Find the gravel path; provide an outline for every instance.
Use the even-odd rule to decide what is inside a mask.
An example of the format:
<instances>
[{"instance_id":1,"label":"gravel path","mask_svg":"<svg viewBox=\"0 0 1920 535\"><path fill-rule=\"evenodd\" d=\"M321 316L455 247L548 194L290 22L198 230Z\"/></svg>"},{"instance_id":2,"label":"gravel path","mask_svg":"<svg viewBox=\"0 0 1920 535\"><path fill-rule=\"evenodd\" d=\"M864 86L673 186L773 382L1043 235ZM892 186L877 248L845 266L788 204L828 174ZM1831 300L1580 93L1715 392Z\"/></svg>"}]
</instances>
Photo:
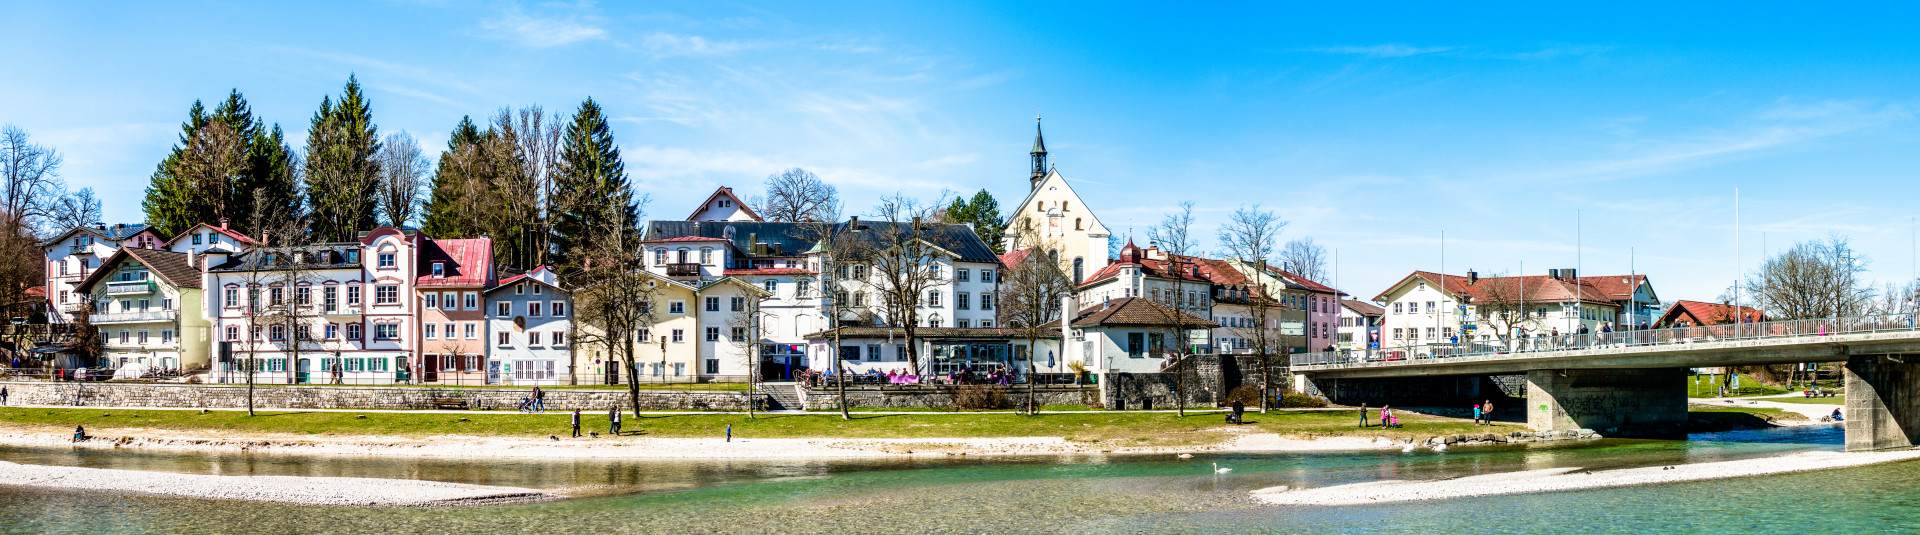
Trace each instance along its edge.
<instances>
[{"instance_id":1,"label":"gravel path","mask_svg":"<svg viewBox=\"0 0 1920 535\"><path fill-rule=\"evenodd\" d=\"M1599 471L1594 472L1576 468L1556 468L1422 481L1383 481L1299 489L1273 487L1252 491L1253 499L1273 505L1358 505L1641 485L1755 476L1829 469L1920 459L1920 449L1882 452L1804 452L1768 458Z\"/></svg>"},{"instance_id":2,"label":"gravel path","mask_svg":"<svg viewBox=\"0 0 1920 535\"><path fill-rule=\"evenodd\" d=\"M556 496L534 489L486 486L428 481L361 478L280 476L224 476L56 466L28 465L0 461L0 485L15 485L41 488L145 493L184 497L334 506L440 506L520 502L550 499Z\"/></svg>"}]
</instances>

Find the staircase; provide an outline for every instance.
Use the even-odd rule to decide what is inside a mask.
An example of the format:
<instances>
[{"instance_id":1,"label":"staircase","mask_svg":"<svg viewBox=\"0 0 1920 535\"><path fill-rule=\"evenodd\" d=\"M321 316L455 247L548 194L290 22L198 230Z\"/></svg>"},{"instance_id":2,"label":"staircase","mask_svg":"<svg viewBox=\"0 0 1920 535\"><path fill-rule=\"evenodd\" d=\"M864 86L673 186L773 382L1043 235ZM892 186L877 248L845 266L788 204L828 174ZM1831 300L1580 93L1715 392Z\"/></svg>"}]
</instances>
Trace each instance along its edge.
<instances>
[{"instance_id":1,"label":"staircase","mask_svg":"<svg viewBox=\"0 0 1920 535\"><path fill-rule=\"evenodd\" d=\"M796 411L806 409L798 391L798 384L791 382L770 382L761 384L761 391L768 395L766 410L776 411L783 410L791 410Z\"/></svg>"}]
</instances>

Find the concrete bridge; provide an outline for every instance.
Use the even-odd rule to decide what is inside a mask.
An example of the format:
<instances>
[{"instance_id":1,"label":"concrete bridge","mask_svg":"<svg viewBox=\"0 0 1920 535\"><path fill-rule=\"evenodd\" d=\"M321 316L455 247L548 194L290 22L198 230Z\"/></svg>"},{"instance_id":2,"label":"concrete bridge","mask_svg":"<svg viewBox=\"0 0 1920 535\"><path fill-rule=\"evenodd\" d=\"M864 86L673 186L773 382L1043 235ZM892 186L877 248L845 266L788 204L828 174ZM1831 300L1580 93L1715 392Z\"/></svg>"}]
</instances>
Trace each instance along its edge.
<instances>
[{"instance_id":1,"label":"concrete bridge","mask_svg":"<svg viewBox=\"0 0 1920 535\"><path fill-rule=\"evenodd\" d=\"M1687 378L1690 368L1845 361L1845 432L1848 451L1912 447L1920 438L1920 334L1909 315L1896 315L1740 324L1527 338L1492 345L1463 343L1301 354L1291 357L1294 389L1342 403L1404 403L1410 398L1465 400L1498 397L1482 394L1488 388L1524 393L1528 426L1537 431L1557 430L1679 427L1687 423Z\"/></svg>"}]
</instances>

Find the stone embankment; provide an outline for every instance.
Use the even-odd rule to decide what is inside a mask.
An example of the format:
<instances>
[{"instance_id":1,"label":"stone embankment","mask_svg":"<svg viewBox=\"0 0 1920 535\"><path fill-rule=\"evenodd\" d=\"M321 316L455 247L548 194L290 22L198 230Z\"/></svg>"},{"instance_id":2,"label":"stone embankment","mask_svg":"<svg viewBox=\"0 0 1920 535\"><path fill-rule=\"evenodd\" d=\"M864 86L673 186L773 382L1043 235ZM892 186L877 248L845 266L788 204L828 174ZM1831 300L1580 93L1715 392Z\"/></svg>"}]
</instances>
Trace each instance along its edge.
<instances>
[{"instance_id":1,"label":"stone embankment","mask_svg":"<svg viewBox=\"0 0 1920 535\"><path fill-rule=\"evenodd\" d=\"M526 389L437 387L366 387L313 385L309 386L255 386L253 393L255 407L277 409L360 409L423 410L433 409L514 410L530 390ZM229 409L247 407L248 387L242 385L97 383L6 382L12 404L88 407L134 407ZM748 398L745 392L713 391L642 391L639 399L642 410L744 410ZM545 389L547 411L603 411L612 406L629 406L626 390L570 390L558 386Z\"/></svg>"},{"instance_id":2,"label":"stone embankment","mask_svg":"<svg viewBox=\"0 0 1920 535\"><path fill-rule=\"evenodd\" d=\"M280 476L228 476L19 464L0 461L0 485L14 485L37 488L142 493L184 497L331 506L441 506L490 504L545 500L559 497L536 489L501 487L404 479Z\"/></svg>"}]
</instances>

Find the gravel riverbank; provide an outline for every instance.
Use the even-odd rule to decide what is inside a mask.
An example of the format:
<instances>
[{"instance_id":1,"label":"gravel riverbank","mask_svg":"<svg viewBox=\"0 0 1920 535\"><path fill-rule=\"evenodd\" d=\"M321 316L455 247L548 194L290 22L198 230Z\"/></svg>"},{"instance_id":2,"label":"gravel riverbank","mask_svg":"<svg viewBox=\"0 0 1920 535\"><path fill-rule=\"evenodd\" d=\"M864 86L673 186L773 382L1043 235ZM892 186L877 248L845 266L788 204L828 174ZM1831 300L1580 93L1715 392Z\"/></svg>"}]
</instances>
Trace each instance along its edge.
<instances>
[{"instance_id":1,"label":"gravel riverbank","mask_svg":"<svg viewBox=\"0 0 1920 535\"><path fill-rule=\"evenodd\" d=\"M29 465L0 461L0 485L55 489L143 493L183 497L333 506L444 506L526 502L557 498L558 496L534 489L475 485L418 480L328 477L268 476L226 476L55 466Z\"/></svg>"},{"instance_id":2,"label":"gravel riverbank","mask_svg":"<svg viewBox=\"0 0 1920 535\"><path fill-rule=\"evenodd\" d=\"M1428 481L1382 481L1300 489L1273 487L1252 491L1253 499L1273 505L1358 505L1641 485L1757 476L1850 467L1920 459L1920 449L1879 452L1804 452L1774 457L1731 461L1595 471L1578 468L1559 468L1492 474Z\"/></svg>"}]
</instances>

